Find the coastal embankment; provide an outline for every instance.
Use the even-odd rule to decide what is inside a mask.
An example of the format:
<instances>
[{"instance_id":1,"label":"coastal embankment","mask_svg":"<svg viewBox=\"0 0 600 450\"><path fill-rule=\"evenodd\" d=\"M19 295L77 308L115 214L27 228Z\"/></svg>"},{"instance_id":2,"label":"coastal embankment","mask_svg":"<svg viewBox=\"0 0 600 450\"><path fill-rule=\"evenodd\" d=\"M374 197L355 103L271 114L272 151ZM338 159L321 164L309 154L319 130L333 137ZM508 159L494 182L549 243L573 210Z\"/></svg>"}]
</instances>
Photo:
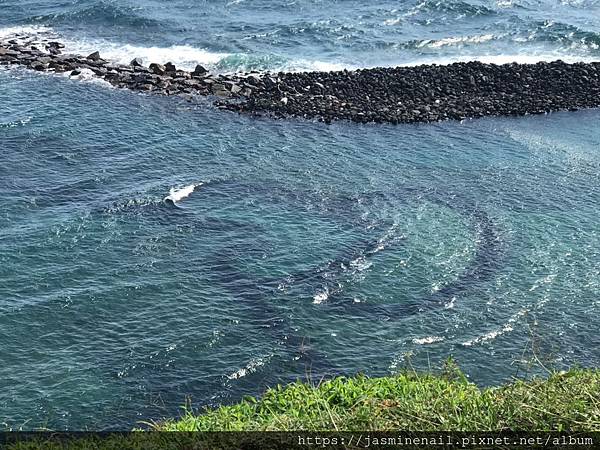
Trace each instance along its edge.
<instances>
[{"instance_id":1,"label":"coastal embankment","mask_svg":"<svg viewBox=\"0 0 600 450\"><path fill-rule=\"evenodd\" d=\"M98 51L87 55L63 54L64 45L56 41L34 39L24 35L0 42L0 65L21 66L37 71L64 74L70 77L88 76L104 80L114 87L156 94L182 96L191 101L199 97L210 97L219 108L245 113L283 118L295 117L323 121L345 120L363 123L402 123L431 122L493 116L540 114L556 111L600 107L600 62L568 64L560 60L533 64L490 64L479 62L464 62L445 65L424 65L408 67L378 68L324 72L261 73L257 72L234 74L212 73L200 64L192 71L181 70L171 63L152 63L147 66L139 59L132 60L130 64L118 64L104 59Z\"/></svg>"}]
</instances>

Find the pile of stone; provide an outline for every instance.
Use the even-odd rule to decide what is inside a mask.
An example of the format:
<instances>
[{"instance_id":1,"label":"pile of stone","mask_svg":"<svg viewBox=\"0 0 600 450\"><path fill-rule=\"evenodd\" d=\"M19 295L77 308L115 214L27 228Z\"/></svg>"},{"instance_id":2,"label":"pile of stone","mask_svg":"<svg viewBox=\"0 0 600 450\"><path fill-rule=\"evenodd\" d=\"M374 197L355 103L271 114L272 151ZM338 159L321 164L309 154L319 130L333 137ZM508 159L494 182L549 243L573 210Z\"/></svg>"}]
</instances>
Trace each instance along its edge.
<instances>
[{"instance_id":1,"label":"pile of stone","mask_svg":"<svg viewBox=\"0 0 600 450\"><path fill-rule=\"evenodd\" d=\"M117 64L103 59L98 51L86 56L62 53L63 45L58 42L46 42L41 45L23 45L16 40L10 40L6 42L0 42L0 65L19 65L38 71L45 71L57 73L67 73L71 76L78 76L86 70L116 87L165 95L207 96L212 95L223 98L234 96L247 96L251 94L250 90L242 84L237 83L235 78L211 73L199 64L192 72L177 69L173 63L160 64L152 63L146 68L140 59L135 59L129 64Z\"/></svg>"},{"instance_id":2,"label":"pile of stone","mask_svg":"<svg viewBox=\"0 0 600 450\"><path fill-rule=\"evenodd\" d=\"M477 62L457 63L446 65L424 65L412 67L378 68L352 71L296 73L281 73L276 76L267 75L255 81L255 91L260 93L237 105L229 104L229 108L243 112L270 113L278 117L293 117L316 118L328 122L341 119L358 122L399 123L432 122L446 120L459 120L486 116L539 114L562 110L600 107L600 63L584 63L566 64L560 60L548 63L495 65Z\"/></svg>"},{"instance_id":3,"label":"pile of stone","mask_svg":"<svg viewBox=\"0 0 600 450\"><path fill-rule=\"evenodd\" d=\"M497 65L474 62L406 67L366 69L351 71L263 74L251 73L228 75L211 73L199 64L193 71L180 70L172 63L152 63L147 68L139 58L127 65L113 63L103 59L97 51L87 56L63 54L64 46L56 41L32 42L10 40L0 42L0 65L20 65L39 71L48 71L76 76L85 70L117 87L165 95L182 95L190 100L197 96L214 96L218 107L242 113L265 114L275 117L297 117L324 121L347 120L356 122L399 123L430 122L498 115L516 115L535 114L600 106L600 63L581 63L569 64L559 61L530 64L511 64Z\"/></svg>"}]
</instances>

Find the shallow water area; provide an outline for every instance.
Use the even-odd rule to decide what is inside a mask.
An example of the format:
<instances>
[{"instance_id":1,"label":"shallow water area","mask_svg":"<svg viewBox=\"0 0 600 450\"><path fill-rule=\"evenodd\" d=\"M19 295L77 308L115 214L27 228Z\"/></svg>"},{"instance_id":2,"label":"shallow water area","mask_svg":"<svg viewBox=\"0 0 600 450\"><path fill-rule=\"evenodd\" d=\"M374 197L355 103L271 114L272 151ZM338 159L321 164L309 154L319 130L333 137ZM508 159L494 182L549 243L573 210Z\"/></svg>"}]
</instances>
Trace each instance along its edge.
<instances>
[{"instance_id":1,"label":"shallow water area","mask_svg":"<svg viewBox=\"0 0 600 450\"><path fill-rule=\"evenodd\" d=\"M599 365L600 231L600 139L597 110L519 118L500 118L421 125L322 124L299 120L281 121L239 116L210 106L113 89L108 85L0 67L0 361L0 422L11 428L128 429L138 422L176 416L189 395L196 407L236 401L244 394L259 394L266 386L304 378L363 372L373 376L394 373L408 365L426 369L452 355L475 383L497 384L527 370L531 345L544 362L555 367ZM131 45L134 50L183 46L213 54L275 55L287 69L301 61L367 65L456 56L455 47L488 58L487 39L456 40L391 52L385 42L456 38L456 19L461 23L460 36L502 34L502 24L517 23L539 37L534 24L561 15L568 24L547 25L550 34L564 26L574 39L535 38L517 49L533 58L544 52L594 59L595 27L582 10L598 8L594 2L563 2L562 11L544 9L531 2L410 3L404 11L393 5L367 6L350 2L326 20L320 16L326 2L291 2L287 7L258 2L207 3L202 12L181 1L168 10L160 3L95 2L88 0L61 6L37 1L34 16L22 1L4 4L0 24L7 27L46 27L80 45ZM164 198L193 184L196 188L172 204ZM227 67L217 58L214 66L236 71L246 64ZM503 40L494 38L494 51L503 52ZM393 31L395 19L408 25Z\"/></svg>"}]
</instances>

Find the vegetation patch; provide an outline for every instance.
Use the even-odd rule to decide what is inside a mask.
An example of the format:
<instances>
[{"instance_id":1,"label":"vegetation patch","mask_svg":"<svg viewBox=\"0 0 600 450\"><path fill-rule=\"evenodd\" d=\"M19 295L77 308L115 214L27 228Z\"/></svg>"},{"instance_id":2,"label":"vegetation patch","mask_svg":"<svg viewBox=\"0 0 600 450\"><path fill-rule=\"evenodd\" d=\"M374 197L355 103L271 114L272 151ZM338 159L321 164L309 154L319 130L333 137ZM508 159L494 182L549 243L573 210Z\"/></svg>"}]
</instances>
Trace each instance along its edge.
<instances>
[{"instance_id":1,"label":"vegetation patch","mask_svg":"<svg viewBox=\"0 0 600 450\"><path fill-rule=\"evenodd\" d=\"M296 430L327 431L346 430L350 431L399 430L429 431L546 430L560 431L565 430L592 431L600 430L600 371L580 369L551 373L547 379L520 380L498 387L481 389L471 382L451 363L443 373L437 375L406 372L397 376L370 378L360 375L352 378L340 377L314 385L298 382L285 387L279 386L269 390L259 399L248 397L237 404L206 411L198 415L187 409L181 418L154 425L156 429L166 431L285 431Z\"/></svg>"}]
</instances>

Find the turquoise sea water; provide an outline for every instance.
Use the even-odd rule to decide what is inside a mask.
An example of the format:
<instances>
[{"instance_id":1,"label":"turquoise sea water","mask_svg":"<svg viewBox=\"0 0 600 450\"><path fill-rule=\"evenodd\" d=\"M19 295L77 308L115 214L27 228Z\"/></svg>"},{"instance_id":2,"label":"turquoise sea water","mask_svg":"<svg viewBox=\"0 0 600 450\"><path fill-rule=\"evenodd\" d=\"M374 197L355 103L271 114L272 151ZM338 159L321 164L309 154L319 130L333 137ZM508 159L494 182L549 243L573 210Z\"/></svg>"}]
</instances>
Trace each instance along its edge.
<instances>
[{"instance_id":1,"label":"turquoise sea water","mask_svg":"<svg viewBox=\"0 0 600 450\"><path fill-rule=\"evenodd\" d=\"M189 395L195 407L231 402L280 382L339 374L390 375L409 364L426 370L452 354L474 382L484 385L500 383L525 370L533 348L544 362L555 367L600 365L600 224L600 111L594 110L541 116L402 126L311 123L250 118L216 110L212 106L115 90L104 84L0 68L0 422L6 427L70 429L131 428L138 421L174 416ZM600 22L598 2L378 2L376 6L353 1L231 2L137 2L79 1L63 3L0 1L0 37L21 31L55 35L76 50L97 49L114 59L173 60L183 66L203 62L215 70L336 68L478 58L483 60L598 59ZM163 202L170 189L196 185L195 192L175 205Z\"/></svg>"}]
</instances>

